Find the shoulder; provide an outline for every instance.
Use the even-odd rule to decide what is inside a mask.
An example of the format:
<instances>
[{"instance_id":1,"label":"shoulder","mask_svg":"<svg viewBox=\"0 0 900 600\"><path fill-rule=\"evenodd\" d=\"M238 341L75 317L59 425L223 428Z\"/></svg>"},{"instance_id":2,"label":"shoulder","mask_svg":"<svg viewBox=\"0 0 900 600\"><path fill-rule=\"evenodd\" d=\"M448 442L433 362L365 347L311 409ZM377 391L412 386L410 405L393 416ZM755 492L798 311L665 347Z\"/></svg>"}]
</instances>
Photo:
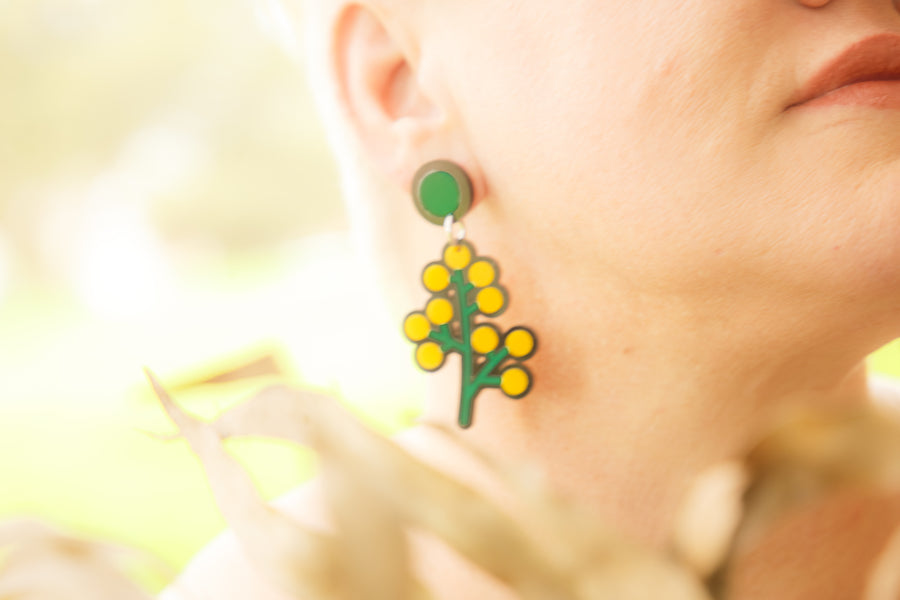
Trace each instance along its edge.
<instances>
[{"instance_id":1,"label":"shoulder","mask_svg":"<svg viewBox=\"0 0 900 600\"><path fill-rule=\"evenodd\" d=\"M292 600L289 596L275 588L255 567L251 558L245 553L233 531L227 530L217 536L196 555L173 583L158 596L158 600L245 600L250 597L256 600ZM312 529L326 529L327 518L318 484L315 480L292 490L270 503L299 523Z\"/></svg>"},{"instance_id":2,"label":"shoulder","mask_svg":"<svg viewBox=\"0 0 900 600\"><path fill-rule=\"evenodd\" d=\"M276 589L255 566L232 531L228 530L218 536L197 554L172 584L158 596L158 600L290 600L289 596ZM393 436L393 441L411 455L435 468L481 489L493 489L495 482L483 472L484 468L469 452L445 435L423 427L413 427ZM479 591L465 596L483 598L506 597L481 593L497 584L480 581L479 573L468 568L442 544L423 535L418 535L412 550L415 566L422 579L430 583L439 575L441 584L432 588L437 589L452 581L455 588L477 585ZM331 530L324 494L319 480L314 480L274 500L271 504L305 527L319 531Z\"/></svg>"}]
</instances>

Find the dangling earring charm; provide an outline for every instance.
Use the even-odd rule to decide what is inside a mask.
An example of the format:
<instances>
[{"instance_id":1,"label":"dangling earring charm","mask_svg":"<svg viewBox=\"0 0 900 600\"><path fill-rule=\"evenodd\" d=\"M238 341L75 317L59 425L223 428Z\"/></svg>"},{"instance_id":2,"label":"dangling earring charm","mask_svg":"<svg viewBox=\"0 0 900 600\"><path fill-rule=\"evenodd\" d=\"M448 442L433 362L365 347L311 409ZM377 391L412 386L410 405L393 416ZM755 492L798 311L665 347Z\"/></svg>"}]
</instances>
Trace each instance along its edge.
<instances>
[{"instance_id":1,"label":"dangling earring charm","mask_svg":"<svg viewBox=\"0 0 900 600\"><path fill-rule=\"evenodd\" d=\"M440 160L427 163L418 170L413 181L412 192L417 210L430 222L443 225L449 238L440 260L427 264L422 274L422 283L431 296L424 309L410 313L404 320L404 333L409 340L417 344L414 359L424 371L436 371L443 366L447 354L454 352L460 355L462 366L458 423L463 429L472 425L476 397L484 388L498 388L510 398L519 399L531 390L533 379L531 373L522 363L533 355L537 346L535 334L526 327L513 327L504 334L497 326L477 317L498 317L508 307L508 293L499 283L499 269L496 262L490 258L477 255L473 246L465 240L465 229L461 221L471 206L472 188L470 180L462 168L452 162Z\"/></svg>"}]
</instances>

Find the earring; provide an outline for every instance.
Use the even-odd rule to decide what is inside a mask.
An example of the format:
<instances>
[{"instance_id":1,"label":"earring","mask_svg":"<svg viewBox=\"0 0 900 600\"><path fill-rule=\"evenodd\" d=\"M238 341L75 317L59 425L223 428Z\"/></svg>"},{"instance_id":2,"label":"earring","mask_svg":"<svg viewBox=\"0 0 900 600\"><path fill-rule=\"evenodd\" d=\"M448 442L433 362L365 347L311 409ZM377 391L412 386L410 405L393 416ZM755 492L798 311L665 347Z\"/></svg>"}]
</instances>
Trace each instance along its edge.
<instances>
[{"instance_id":1,"label":"earring","mask_svg":"<svg viewBox=\"0 0 900 600\"><path fill-rule=\"evenodd\" d=\"M497 326L478 317L498 317L508 306L508 293L498 282L500 271L494 259L477 255L473 246L465 240L465 229L461 221L471 207L472 187L470 179L460 165L439 159L423 165L413 177L412 194L418 211L428 222L443 225L449 240L443 250L442 260L429 263L422 272L422 283L431 296L423 310L411 312L404 320L404 333L409 340L416 343L415 360L421 369L432 372L442 368L447 354L454 352L460 356L462 365L458 423L463 429L472 425L476 397L484 388L498 388L507 396L516 400L524 396L531 390L533 379L531 373L522 363L533 355L537 345L534 333L526 327L513 327L504 334Z\"/></svg>"}]
</instances>

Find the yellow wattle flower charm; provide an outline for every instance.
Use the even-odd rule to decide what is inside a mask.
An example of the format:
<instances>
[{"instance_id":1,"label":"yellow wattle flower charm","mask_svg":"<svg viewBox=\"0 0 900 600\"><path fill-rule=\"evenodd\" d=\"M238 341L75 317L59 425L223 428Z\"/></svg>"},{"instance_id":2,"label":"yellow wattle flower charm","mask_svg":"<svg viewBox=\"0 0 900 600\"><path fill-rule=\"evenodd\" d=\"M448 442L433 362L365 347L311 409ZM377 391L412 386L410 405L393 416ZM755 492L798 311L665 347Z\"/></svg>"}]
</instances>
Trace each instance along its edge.
<instances>
[{"instance_id":1,"label":"yellow wattle flower charm","mask_svg":"<svg viewBox=\"0 0 900 600\"><path fill-rule=\"evenodd\" d=\"M466 429L472 424L476 397L484 388L498 388L510 398L522 398L532 387L532 374L522 363L534 354L537 344L534 333L526 327L514 327L504 334L493 324L484 322L477 316L496 317L508 307L508 294L498 282L500 270L492 259L478 256L470 243L459 241L446 245L441 261L428 264L422 272L422 285L432 294L424 310L410 313L404 321L404 333L409 340L416 343L415 360L423 370L434 371L442 367L447 354L454 352L460 355L462 364L460 402L458 424Z\"/></svg>"}]
</instances>

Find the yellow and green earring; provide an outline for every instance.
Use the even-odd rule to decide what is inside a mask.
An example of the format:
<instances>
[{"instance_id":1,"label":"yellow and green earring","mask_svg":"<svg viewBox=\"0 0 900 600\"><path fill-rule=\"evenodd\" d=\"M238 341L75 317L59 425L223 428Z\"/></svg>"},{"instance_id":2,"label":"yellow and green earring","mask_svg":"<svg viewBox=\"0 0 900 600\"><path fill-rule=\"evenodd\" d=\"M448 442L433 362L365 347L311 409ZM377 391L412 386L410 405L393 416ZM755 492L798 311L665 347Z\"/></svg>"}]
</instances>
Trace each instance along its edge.
<instances>
[{"instance_id":1,"label":"yellow and green earring","mask_svg":"<svg viewBox=\"0 0 900 600\"><path fill-rule=\"evenodd\" d=\"M499 388L506 396L515 399L525 396L532 388L533 376L522 363L534 354L538 343L534 333L526 327L516 326L504 333L495 325L478 317L498 317L508 306L508 293L499 283L499 268L492 258L477 255L473 246L465 240L465 229L461 222L471 206L472 188L470 179L460 166L450 161L438 160L423 165L414 176L412 194L418 211L429 222L444 226L449 240L443 251L441 260L430 263L423 270L422 283L431 296L423 310L411 312L404 320L404 333L409 340L416 343L415 360L419 367L430 372L441 369L449 352L460 354L462 366L458 424L465 429L472 425L476 397L484 388Z\"/></svg>"}]
</instances>

